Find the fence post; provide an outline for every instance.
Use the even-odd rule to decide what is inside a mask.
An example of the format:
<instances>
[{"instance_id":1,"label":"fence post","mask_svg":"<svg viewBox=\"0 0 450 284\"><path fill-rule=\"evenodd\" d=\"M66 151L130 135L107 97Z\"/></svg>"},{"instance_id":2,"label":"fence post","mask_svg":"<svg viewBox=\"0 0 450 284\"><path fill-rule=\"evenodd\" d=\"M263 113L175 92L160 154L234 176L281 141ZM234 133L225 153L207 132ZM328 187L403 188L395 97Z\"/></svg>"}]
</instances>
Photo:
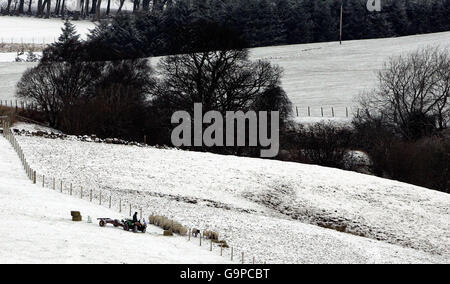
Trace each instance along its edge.
<instances>
[{"instance_id":1,"label":"fence post","mask_svg":"<svg viewBox=\"0 0 450 284\"><path fill-rule=\"evenodd\" d=\"M323 117L324 116L323 107L321 107L321 116Z\"/></svg>"},{"instance_id":2,"label":"fence post","mask_svg":"<svg viewBox=\"0 0 450 284\"><path fill-rule=\"evenodd\" d=\"M299 115L298 107L296 105L296 110L297 118Z\"/></svg>"},{"instance_id":3,"label":"fence post","mask_svg":"<svg viewBox=\"0 0 450 284\"><path fill-rule=\"evenodd\" d=\"M244 252L242 252L242 264L244 264Z\"/></svg>"},{"instance_id":4,"label":"fence post","mask_svg":"<svg viewBox=\"0 0 450 284\"><path fill-rule=\"evenodd\" d=\"M210 239L210 251L212 251L212 247L213 247L212 243L212 239Z\"/></svg>"},{"instance_id":5,"label":"fence post","mask_svg":"<svg viewBox=\"0 0 450 284\"><path fill-rule=\"evenodd\" d=\"M83 188L81 185L80 198L83 199Z\"/></svg>"},{"instance_id":6,"label":"fence post","mask_svg":"<svg viewBox=\"0 0 450 284\"><path fill-rule=\"evenodd\" d=\"M56 181L54 177L53 180L53 189L54 191L56 187L55 183Z\"/></svg>"},{"instance_id":7,"label":"fence post","mask_svg":"<svg viewBox=\"0 0 450 284\"><path fill-rule=\"evenodd\" d=\"M348 108L347 106L346 108L346 117L348 118L349 117Z\"/></svg>"},{"instance_id":8,"label":"fence post","mask_svg":"<svg viewBox=\"0 0 450 284\"><path fill-rule=\"evenodd\" d=\"M122 211L122 201L120 198L119 203L119 213L123 212Z\"/></svg>"},{"instance_id":9,"label":"fence post","mask_svg":"<svg viewBox=\"0 0 450 284\"><path fill-rule=\"evenodd\" d=\"M335 117L334 108L333 106L332 109L332 117Z\"/></svg>"},{"instance_id":10,"label":"fence post","mask_svg":"<svg viewBox=\"0 0 450 284\"><path fill-rule=\"evenodd\" d=\"M200 232L200 237L199 238L200 242L200 246L202 246L202 235Z\"/></svg>"},{"instance_id":11,"label":"fence post","mask_svg":"<svg viewBox=\"0 0 450 284\"><path fill-rule=\"evenodd\" d=\"M43 175L42 186L44 189L45 185L45 175Z\"/></svg>"},{"instance_id":12,"label":"fence post","mask_svg":"<svg viewBox=\"0 0 450 284\"><path fill-rule=\"evenodd\" d=\"M90 202L92 202L92 189L90 189Z\"/></svg>"},{"instance_id":13,"label":"fence post","mask_svg":"<svg viewBox=\"0 0 450 284\"><path fill-rule=\"evenodd\" d=\"M234 252L234 248L232 246L231 251L231 261L233 261Z\"/></svg>"},{"instance_id":14,"label":"fence post","mask_svg":"<svg viewBox=\"0 0 450 284\"><path fill-rule=\"evenodd\" d=\"M190 241L191 235L191 229L189 229L188 237L188 241Z\"/></svg>"},{"instance_id":15,"label":"fence post","mask_svg":"<svg viewBox=\"0 0 450 284\"><path fill-rule=\"evenodd\" d=\"M99 205L102 205L102 194L100 190L99 195Z\"/></svg>"},{"instance_id":16,"label":"fence post","mask_svg":"<svg viewBox=\"0 0 450 284\"><path fill-rule=\"evenodd\" d=\"M142 208L140 208L140 220L142 220Z\"/></svg>"},{"instance_id":17,"label":"fence post","mask_svg":"<svg viewBox=\"0 0 450 284\"><path fill-rule=\"evenodd\" d=\"M110 194L109 203L109 208L111 208L112 204L112 197Z\"/></svg>"},{"instance_id":18,"label":"fence post","mask_svg":"<svg viewBox=\"0 0 450 284\"><path fill-rule=\"evenodd\" d=\"M72 197L72 182L70 185L70 194Z\"/></svg>"},{"instance_id":19,"label":"fence post","mask_svg":"<svg viewBox=\"0 0 450 284\"><path fill-rule=\"evenodd\" d=\"M63 182L61 179L60 184L60 191L62 194L63 190Z\"/></svg>"},{"instance_id":20,"label":"fence post","mask_svg":"<svg viewBox=\"0 0 450 284\"><path fill-rule=\"evenodd\" d=\"M312 116L311 115L310 107L308 105L308 117Z\"/></svg>"},{"instance_id":21,"label":"fence post","mask_svg":"<svg viewBox=\"0 0 450 284\"><path fill-rule=\"evenodd\" d=\"M36 171L34 171L33 174L33 184L36 184Z\"/></svg>"}]
</instances>

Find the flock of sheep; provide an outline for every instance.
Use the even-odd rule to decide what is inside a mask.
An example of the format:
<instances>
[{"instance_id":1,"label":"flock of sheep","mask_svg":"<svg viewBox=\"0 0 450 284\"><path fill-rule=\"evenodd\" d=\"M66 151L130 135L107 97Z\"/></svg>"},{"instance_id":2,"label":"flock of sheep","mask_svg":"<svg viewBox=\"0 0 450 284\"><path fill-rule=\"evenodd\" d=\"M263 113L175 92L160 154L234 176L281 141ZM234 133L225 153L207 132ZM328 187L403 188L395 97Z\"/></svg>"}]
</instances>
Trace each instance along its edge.
<instances>
[{"instance_id":1,"label":"flock of sheep","mask_svg":"<svg viewBox=\"0 0 450 284\"><path fill-rule=\"evenodd\" d=\"M219 234L216 232L208 230L204 230L203 233L199 230L195 228L191 230L179 223L164 216L159 216L151 215L148 220L150 224L160 227L164 230L164 235L172 235L173 233L178 234L185 237L188 233L195 237L199 236L212 241L218 243L223 247L228 247L228 246L225 240L219 241Z\"/></svg>"}]
</instances>

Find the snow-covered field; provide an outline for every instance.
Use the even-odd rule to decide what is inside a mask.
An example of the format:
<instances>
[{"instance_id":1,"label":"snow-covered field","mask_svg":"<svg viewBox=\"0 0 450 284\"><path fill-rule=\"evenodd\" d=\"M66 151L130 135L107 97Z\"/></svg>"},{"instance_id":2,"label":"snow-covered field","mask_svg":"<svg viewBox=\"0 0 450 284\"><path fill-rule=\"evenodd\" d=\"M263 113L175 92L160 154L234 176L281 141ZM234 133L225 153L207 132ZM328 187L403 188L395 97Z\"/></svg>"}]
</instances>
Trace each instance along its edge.
<instances>
[{"instance_id":1,"label":"snow-covered field","mask_svg":"<svg viewBox=\"0 0 450 284\"><path fill-rule=\"evenodd\" d=\"M19 141L31 165L47 177L54 177L68 185L71 181L75 188L93 189L97 197L100 190L104 196L112 195L116 208L120 197L125 203L137 208L143 207L145 216L153 212L169 216L191 227L216 230L238 251L245 251L248 258L255 257L257 262L280 263L391 263L450 262L450 195L402 183L340 170L300 164L175 150L113 145L34 137L18 136Z\"/></svg>"},{"instance_id":2,"label":"snow-covered field","mask_svg":"<svg viewBox=\"0 0 450 284\"><path fill-rule=\"evenodd\" d=\"M336 42L256 48L250 50L251 59L267 59L284 68L284 74L282 81L283 87L294 104L299 110L299 116L307 116L307 107L311 106L311 115L318 117L322 115L320 107L324 107L324 116L329 117L333 115L330 107L334 107L336 117L346 117L346 107L348 107L350 117L355 111L357 97L363 90L373 88L376 84L376 74L383 64L389 57L397 55L430 45L438 45L442 47L450 47L450 32L411 36L406 37L342 42L342 46ZM22 20L14 17L0 17L0 37L5 36L11 33L10 29L6 26L2 27L2 21L10 21L14 19L18 21L17 25L22 27L24 35L28 34L30 36L41 34L51 37L58 36L62 21L58 20L27 19ZM20 73L24 72L29 65L17 65L17 63L3 62L0 66L0 100L9 100L14 99L14 86L20 78ZM89 22L77 22L78 28L83 35L93 24ZM44 21L42 34L40 22L29 25L27 20L34 21ZM152 66L156 65L158 58L152 60Z\"/></svg>"},{"instance_id":3,"label":"snow-covered field","mask_svg":"<svg viewBox=\"0 0 450 284\"><path fill-rule=\"evenodd\" d=\"M135 234L111 227L100 228L96 223L96 217L107 217L118 218L125 217L113 211L97 205L32 184L27 178L19 159L6 139L0 136L0 263L177 263L228 263L228 258L220 256L216 246L214 252L210 252L208 246L201 247L194 239L188 242L186 237L163 237L161 229L151 226L146 234ZM72 210L80 211L83 216L83 222L72 222L70 214ZM86 223L88 216L93 219L95 223Z\"/></svg>"},{"instance_id":4,"label":"snow-covered field","mask_svg":"<svg viewBox=\"0 0 450 284\"><path fill-rule=\"evenodd\" d=\"M381 69L383 62L392 56L396 56L429 45L438 45L442 47L450 47L450 32L394 38L351 41L344 41L341 47L338 42L295 45L252 49L251 54L253 59L260 58L266 59L283 67L285 72L282 81L283 87L294 104L300 108L301 116L306 116L308 106L312 107L311 111L313 116L320 116L320 106L325 107L325 116L331 116L331 106L335 107L336 116L345 116L345 107L355 106L356 98L362 90L376 87L376 72Z\"/></svg>"},{"instance_id":5,"label":"snow-covered field","mask_svg":"<svg viewBox=\"0 0 450 284\"><path fill-rule=\"evenodd\" d=\"M0 16L0 43L23 43L48 44L53 42L58 38L61 33L61 28L63 25L64 21L60 19L45 19L29 17ZM73 21L72 23L75 25L78 32L82 38L86 38L89 30L95 28L95 23L88 21Z\"/></svg>"},{"instance_id":6,"label":"snow-covered field","mask_svg":"<svg viewBox=\"0 0 450 284\"><path fill-rule=\"evenodd\" d=\"M27 69L37 65L36 63L8 63L0 62L0 100L14 101L18 98L15 97L17 82L21 79L22 75Z\"/></svg>"}]
</instances>

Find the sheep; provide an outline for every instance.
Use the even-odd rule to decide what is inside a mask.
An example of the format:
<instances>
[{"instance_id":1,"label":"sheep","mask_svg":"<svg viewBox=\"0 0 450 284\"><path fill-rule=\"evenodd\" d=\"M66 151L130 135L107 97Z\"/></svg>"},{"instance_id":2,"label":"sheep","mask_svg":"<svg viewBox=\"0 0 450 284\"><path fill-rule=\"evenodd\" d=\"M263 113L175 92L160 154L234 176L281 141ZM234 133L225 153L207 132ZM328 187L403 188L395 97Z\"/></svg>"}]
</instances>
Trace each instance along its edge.
<instances>
[{"instance_id":1,"label":"sheep","mask_svg":"<svg viewBox=\"0 0 450 284\"><path fill-rule=\"evenodd\" d=\"M187 228L183 226L183 225L168 218L164 216L156 216L153 215L149 216L149 223L159 227L167 231L171 231L180 235L185 236L187 233Z\"/></svg>"},{"instance_id":2,"label":"sheep","mask_svg":"<svg viewBox=\"0 0 450 284\"><path fill-rule=\"evenodd\" d=\"M225 240L219 240L221 241L216 241L216 243L220 244L217 246L224 248L229 248L229 246Z\"/></svg>"},{"instance_id":3,"label":"sheep","mask_svg":"<svg viewBox=\"0 0 450 284\"><path fill-rule=\"evenodd\" d=\"M160 216L155 216L154 219L154 225L159 226L161 226L162 218L164 217Z\"/></svg>"},{"instance_id":4,"label":"sheep","mask_svg":"<svg viewBox=\"0 0 450 284\"><path fill-rule=\"evenodd\" d=\"M186 236L188 231L188 229L186 227L182 226L179 230L179 234L182 236Z\"/></svg>"},{"instance_id":5,"label":"sheep","mask_svg":"<svg viewBox=\"0 0 450 284\"><path fill-rule=\"evenodd\" d=\"M192 231L192 236L196 237L200 234L200 230L196 229L198 228L193 228Z\"/></svg>"},{"instance_id":6,"label":"sheep","mask_svg":"<svg viewBox=\"0 0 450 284\"><path fill-rule=\"evenodd\" d=\"M203 235L204 238L214 240L218 240L219 238L219 234L217 232L206 230L204 230Z\"/></svg>"},{"instance_id":7,"label":"sheep","mask_svg":"<svg viewBox=\"0 0 450 284\"><path fill-rule=\"evenodd\" d=\"M168 230L172 228L172 223L174 222L166 217L162 217L162 221L160 227L161 227L165 230Z\"/></svg>"},{"instance_id":8,"label":"sheep","mask_svg":"<svg viewBox=\"0 0 450 284\"><path fill-rule=\"evenodd\" d=\"M217 240L215 241L219 240L219 234L216 232L212 232L211 237L212 240Z\"/></svg>"},{"instance_id":9,"label":"sheep","mask_svg":"<svg viewBox=\"0 0 450 284\"><path fill-rule=\"evenodd\" d=\"M187 234L187 228L182 225L179 223L174 223L172 227L173 232L178 234L184 236Z\"/></svg>"}]
</instances>

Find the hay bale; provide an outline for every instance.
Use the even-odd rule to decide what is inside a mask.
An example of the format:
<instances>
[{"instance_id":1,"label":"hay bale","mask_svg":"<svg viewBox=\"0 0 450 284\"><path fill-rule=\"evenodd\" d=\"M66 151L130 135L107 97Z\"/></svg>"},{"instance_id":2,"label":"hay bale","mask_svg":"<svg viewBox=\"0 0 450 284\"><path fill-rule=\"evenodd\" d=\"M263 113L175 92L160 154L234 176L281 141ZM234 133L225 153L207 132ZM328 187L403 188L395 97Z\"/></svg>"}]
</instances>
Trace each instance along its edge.
<instances>
[{"instance_id":1,"label":"hay bale","mask_svg":"<svg viewBox=\"0 0 450 284\"><path fill-rule=\"evenodd\" d=\"M166 236L173 236L173 232L170 230L164 230L163 235Z\"/></svg>"},{"instance_id":2,"label":"hay bale","mask_svg":"<svg viewBox=\"0 0 450 284\"><path fill-rule=\"evenodd\" d=\"M81 216L80 212L78 211L71 211L71 215L72 217L76 217Z\"/></svg>"},{"instance_id":3,"label":"hay bale","mask_svg":"<svg viewBox=\"0 0 450 284\"><path fill-rule=\"evenodd\" d=\"M155 220L156 216L151 215L147 218L149 219L149 223L151 224L155 224Z\"/></svg>"},{"instance_id":4,"label":"hay bale","mask_svg":"<svg viewBox=\"0 0 450 284\"><path fill-rule=\"evenodd\" d=\"M72 216L72 221L77 222L83 221L82 220L82 216L74 216L73 218Z\"/></svg>"}]
</instances>

